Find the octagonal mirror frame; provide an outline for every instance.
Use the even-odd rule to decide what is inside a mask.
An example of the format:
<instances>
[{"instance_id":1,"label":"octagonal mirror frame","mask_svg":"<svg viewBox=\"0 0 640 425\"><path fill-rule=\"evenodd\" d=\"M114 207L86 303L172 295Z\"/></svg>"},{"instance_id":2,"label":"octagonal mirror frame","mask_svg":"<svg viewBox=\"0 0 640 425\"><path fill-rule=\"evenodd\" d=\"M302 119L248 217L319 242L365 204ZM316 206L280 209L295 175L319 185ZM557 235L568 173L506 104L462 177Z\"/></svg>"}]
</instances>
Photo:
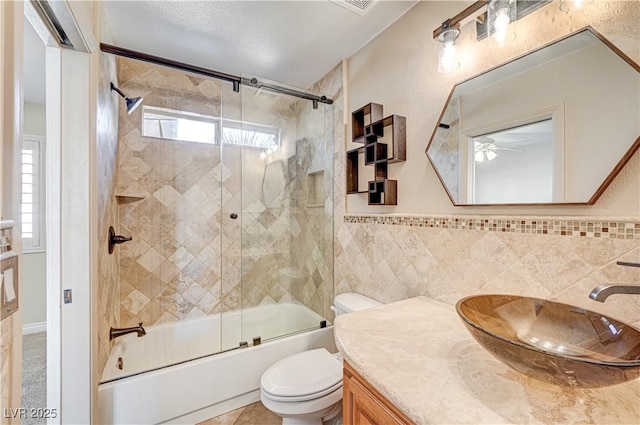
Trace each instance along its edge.
<instances>
[{"instance_id":1,"label":"octagonal mirror frame","mask_svg":"<svg viewBox=\"0 0 640 425\"><path fill-rule=\"evenodd\" d=\"M595 133L601 133L626 125L626 137L613 149L606 147L611 143L593 133L592 120L580 115L579 107L568 105L564 100L541 107L539 103L534 108L520 107L523 103L516 98L504 105L502 111L514 112L514 116L481 124L459 114L461 95L467 96L461 108L474 111L484 111L484 118L491 117L491 112L486 113L485 104L494 104L501 91L509 91L508 86L497 89L493 98L487 100L479 96L488 83L494 88L508 80L517 85L515 77L528 78L523 70L535 70L542 63L557 62L558 69L567 69L560 60L582 61L575 65L581 70L589 68L577 53L588 54L589 45L621 60L614 64L628 74L628 80L640 87L640 66L594 29L588 26L454 85L447 99L425 152L453 206L591 205L595 203L640 146L640 99L634 100L632 106L638 110L635 121L629 124L623 119L613 121L603 118L602 128L595 128ZM532 140L520 141L520 147L515 142L517 132L531 136L538 131L526 126L545 121L553 122L551 133L538 137L529 137L536 142L547 138L553 141L546 147L541 143L534 149L550 151L552 159L546 160L539 177L547 180L531 187L550 187L539 194L540 198L520 200L514 199L491 201L492 192L510 192L494 190L490 185L491 177L496 182L506 181L504 175L517 174L524 164L533 162L532 147L523 148L527 141L532 145ZM488 165L498 154L505 153L503 163L510 153L515 158L517 150L522 152L520 162L515 161L509 166L513 169L487 172L490 167L478 163L478 159ZM570 176L577 165L565 161L565 157L585 155L604 149L606 155L595 153L583 166L582 175ZM611 102L601 105L594 99L598 96L596 88L576 89L585 96L592 95L592 108L608 109ZM594 171L588 161L600 161L608 155L612 159L601 168L600 177L585 174ZM577 186L581 178L596 179L586 188L580 188L582 195L570 195L570 187ZM565 75L558 78L561 85L571 86L572 79ZM515 179L513 192L536 192L518 185ZM571 136L577 140L581 131L588 132L570 146L564 143ZM618 88L609 91L630 93L637 92L627 87ZM524 91L530 95L537 91L534 87ZM547 85L552 78L541 78ZM583 142L592 149L576 145ZM469 101L472 95L478 98ZM574 158L574 162L585 162Z\"/></svg>"}]
</instances>

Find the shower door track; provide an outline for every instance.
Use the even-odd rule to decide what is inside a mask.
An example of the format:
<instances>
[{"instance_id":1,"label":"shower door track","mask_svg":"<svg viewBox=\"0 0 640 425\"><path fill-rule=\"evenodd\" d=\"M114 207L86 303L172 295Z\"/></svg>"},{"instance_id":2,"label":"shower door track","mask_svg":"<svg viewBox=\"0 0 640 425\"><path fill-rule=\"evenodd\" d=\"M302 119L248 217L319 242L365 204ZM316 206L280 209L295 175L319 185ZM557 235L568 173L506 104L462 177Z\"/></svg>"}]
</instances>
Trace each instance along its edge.
<instances>
[{"instance_id":1,"label":"shower door track","mask_svg":"<svg viewBox=\"0 0 640 425\"><path fill-rule=\"evenodd\" d=\"M320 96L313 94L269 83L261 82L255 78L246 78L176 61L132 50L103 43L100 43L100 48L102 52L169 67L225 81L232 82L234 92L239 92L241 84L274 92L293 96L312 101L315 110L317 107L318 103L332 104L333 100L324 95Z\"/></svg>"}]
</instances>

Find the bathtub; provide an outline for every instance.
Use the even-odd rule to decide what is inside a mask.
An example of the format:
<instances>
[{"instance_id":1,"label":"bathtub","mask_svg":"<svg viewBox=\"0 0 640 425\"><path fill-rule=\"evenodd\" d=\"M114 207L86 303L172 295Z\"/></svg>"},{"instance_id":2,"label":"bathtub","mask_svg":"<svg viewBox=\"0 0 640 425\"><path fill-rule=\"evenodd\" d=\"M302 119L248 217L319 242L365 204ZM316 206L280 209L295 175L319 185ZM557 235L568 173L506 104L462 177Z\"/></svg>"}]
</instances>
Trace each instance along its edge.
<instances>
[{"instance_id":1,"label":"bathtub","mask_svg":"<svg viewBox=\"0 0 640 425\"><path fill-rule=\"evenodd\" d=\"M289 355L306 350L323 347L332 352L336 352L332 325L320 329L320 323L325 319L303 305L295 303L282 303L271 305L261 306L200 318L146 327L147 335L141 338L132 333L118 339L111 352L98 387L98 399L99 419L101 424L193 424L235 409L259 400L260 377L273 363ZM242 339L252 343L252 338L261 336L262 344L236 350ZM118 358L122 358L122 369L117 368Z\"/></svg>"}]
</instances>

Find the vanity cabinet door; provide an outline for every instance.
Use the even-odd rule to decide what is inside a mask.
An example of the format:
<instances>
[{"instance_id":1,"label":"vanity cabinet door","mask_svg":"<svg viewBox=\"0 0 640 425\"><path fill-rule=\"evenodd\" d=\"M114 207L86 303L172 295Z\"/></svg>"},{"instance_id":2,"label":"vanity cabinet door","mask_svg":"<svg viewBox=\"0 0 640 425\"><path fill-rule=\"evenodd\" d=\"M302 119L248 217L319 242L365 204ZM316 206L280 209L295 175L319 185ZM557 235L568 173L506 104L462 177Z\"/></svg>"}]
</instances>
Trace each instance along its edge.
<instances>
[{"instance_id":1,"label":"vanity cabinet door","mask_svg":"<svg viewBox=\"0 0 640 425\"><path fill-rule=\"evenodd\" d=\"M409 425L414 423L410 420L381 395L345 362L344 367L343 400L343 420L345 425Z\"/></svg>"}]
</instances>

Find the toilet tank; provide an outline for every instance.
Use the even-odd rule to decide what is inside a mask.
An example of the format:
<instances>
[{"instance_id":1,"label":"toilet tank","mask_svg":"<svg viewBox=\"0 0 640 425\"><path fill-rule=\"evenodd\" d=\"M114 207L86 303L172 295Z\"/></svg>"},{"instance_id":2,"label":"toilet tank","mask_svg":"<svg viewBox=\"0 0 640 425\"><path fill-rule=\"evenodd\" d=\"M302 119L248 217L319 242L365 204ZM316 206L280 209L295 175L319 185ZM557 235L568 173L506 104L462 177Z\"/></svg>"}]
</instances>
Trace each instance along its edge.
<instances>
[{"instance_id":1,"label":"toilet tank","mask_svg":"<svg viewBox=\"0 0 640 425\"><path fill-rule=\"evenodd\" d=\"M381 303L373 299L357 293L345 293L337 295L334 299L334 305L333 309L337 315L363 310L381 305Z\"/></svg>"}]
</instances>

